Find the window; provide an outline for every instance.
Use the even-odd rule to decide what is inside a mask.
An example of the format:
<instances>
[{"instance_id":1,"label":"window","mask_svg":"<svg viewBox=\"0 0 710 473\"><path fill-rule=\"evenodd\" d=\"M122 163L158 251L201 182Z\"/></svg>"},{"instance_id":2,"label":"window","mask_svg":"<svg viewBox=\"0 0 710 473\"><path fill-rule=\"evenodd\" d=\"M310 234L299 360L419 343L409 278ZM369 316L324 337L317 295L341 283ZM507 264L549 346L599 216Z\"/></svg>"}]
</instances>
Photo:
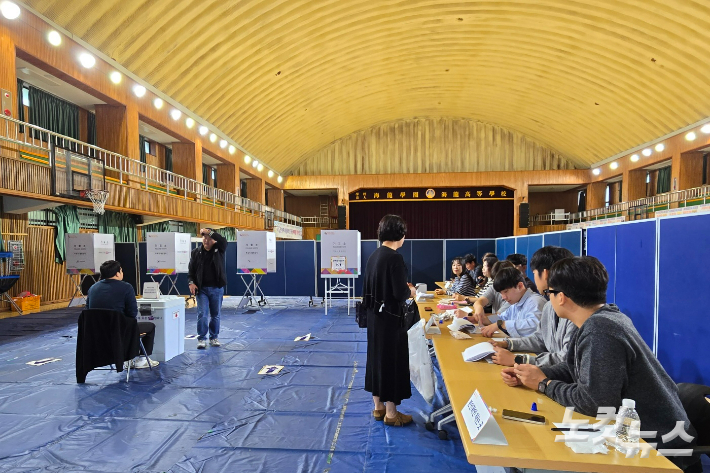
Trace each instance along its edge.
<instances>
[{"instance_id":1,"label":"window","mask_svg":"<svg viewBox=\"0 0 710 473\"><path fill-rule=\"evenodd\" d=\"M151 154L151 150L150 143L148 140L145 140L144 143L144 150L145 154Z\"/></svg>"},{"instance_id":2,"label":"window","mask_svg":"<svg viewBox=\"0 0 710 473\"><path fill-rule=\"evenodd\" d=\"M247 184L246 180L240 180L240 196L246 198L248 198L247 193Z\"/></svg>"},{"instance_id":3,"label":"window","mask_svg":"<svg viewBox=\"0 0 710 473\"><path fill-rule=\"evenodd\" d=\"M29 93L29 89L27 86L23 86L22 91L22 100L23 106L25 106L29 107L30 105Z\"/></svg>"},{"instance_id":4,"label":"window","mask_svg":"<svg viewBox=\"0 0 710 473\"><path fill-rule=\"evenodd\" d=\"M605 207L608 207L610 204L610 186L609 183L606 187L605 192Z\"/></svg>"},{"instance_id":5,"label":"window","mask_svg":"<svg viewBox=\"0 0 710 473\"><path fill-rule=\"evenodd\" d=\"M212 181L212 185L213 187L217 187L217 171L215 167L212 167L211 170Z\"/></svg>"},{"instance_id":6,"label":"window","mask_svg":"<svg viewBox=\"0 0 710 473\"><path fill-rule=\"evenodd\" d=\"M618 192L617 199L617 203L619 203L623 201L622 192L622 181L619 181L618 186Z\"/></svg>"}]
</instances>

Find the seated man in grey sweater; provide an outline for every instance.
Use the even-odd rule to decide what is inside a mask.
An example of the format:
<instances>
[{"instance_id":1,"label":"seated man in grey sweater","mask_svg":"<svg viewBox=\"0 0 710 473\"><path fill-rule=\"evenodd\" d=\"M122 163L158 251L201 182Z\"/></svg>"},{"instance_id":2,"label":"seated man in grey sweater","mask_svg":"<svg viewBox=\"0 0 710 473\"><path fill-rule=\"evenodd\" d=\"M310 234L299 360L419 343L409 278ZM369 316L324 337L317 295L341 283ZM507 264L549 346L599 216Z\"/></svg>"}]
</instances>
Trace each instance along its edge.
<instances>
[{"instance_id":1,"label":"seated man in grey sweater","mask_svg":"<svg viewBox=\"0 0 710 473\"><path fill-rule=\"evenodd\" d=\"M541 366L551 365L564 361L569 343L577 328L570 320L558 318L549 300L543 309L539 328L530 337L512 338L493 342L496 352L492 358L493 362L505 366L513 366L516 361L520 364L526 363ZM565 258L570 258L574 256L568 249L553 246L546 246L536 251L530 262L537 289L541 292L547 289L549 271L554 263ZM537 353L536 355L524 354L514 355L512 351Z\"/></svg>"},{"instance_id":2,"label":"seated man in grey sweater","mask_svg":"<svg viewBox=\"0 0 710 473\"><path fill-rule=\"evenodd\" d=\"M587 256L562 259L550 268L547 293L557 315L574 323L579 328L571 341L565 361L551 366L540 367L529 364L516 364L514 368L503 368L502 379L510 386L524 385L539 392L566 407L574 407L577 412L590 416L596 416L600 407L620 408L623 399L634 399L642 432L655 432L655 437L643 437L647 442L656 443L656 449L692 449L695 439L690 444L678 436L663 441L662 437L674 430L677 422L682 422L686 433L696 436L678 396L678 389L636 330L631 320L614 306L605 303L608 278L605 268L596 258ZM669 459L682 468L698 461L692 457L669 455Z\"/></svg>"}]
</instances>

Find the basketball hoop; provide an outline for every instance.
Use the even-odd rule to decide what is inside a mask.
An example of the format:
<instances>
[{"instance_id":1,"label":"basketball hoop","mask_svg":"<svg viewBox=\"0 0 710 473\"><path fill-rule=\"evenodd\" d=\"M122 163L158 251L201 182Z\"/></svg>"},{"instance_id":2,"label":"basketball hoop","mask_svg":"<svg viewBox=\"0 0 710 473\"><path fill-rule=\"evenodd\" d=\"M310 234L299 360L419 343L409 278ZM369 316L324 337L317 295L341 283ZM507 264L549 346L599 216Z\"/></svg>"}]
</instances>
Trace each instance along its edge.
<instances>
[{"instance_id":1,"label":"basketball hoop","mask_svg":"<svg viewBox=\"0 0 710 473\"><path fill-rule=\"evenodd\" d=\"M104 214L105 210L104 207L106 202L109 195L109 191L99 190L86 190L81 192L81 196L88 198L92 202L93 206L93 211L98 214Z\"/></svg>"}]
</instances>

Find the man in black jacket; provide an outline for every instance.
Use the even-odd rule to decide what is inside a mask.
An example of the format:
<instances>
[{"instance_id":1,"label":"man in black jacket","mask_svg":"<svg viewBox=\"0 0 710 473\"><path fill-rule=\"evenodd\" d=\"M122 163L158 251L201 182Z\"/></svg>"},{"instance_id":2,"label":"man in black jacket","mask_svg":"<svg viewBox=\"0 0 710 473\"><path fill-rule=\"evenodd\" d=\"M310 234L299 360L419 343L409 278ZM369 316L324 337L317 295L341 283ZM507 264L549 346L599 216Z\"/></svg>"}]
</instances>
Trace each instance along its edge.
<instances>
[{"instance_id":1,"label":"man in black jacket","mask_svg":"<svg viewBox=\"0 0 710 473\"><path fill-rule=\"evenodd\" d=\"M128 317L136 318L138 311L135 290L129 283L123 281L123 273L120 263L112 259L103 263L100 267L101 280L92 286L88 291L86 307L90 309L99 309L114 310L122 313ZM138 333L147 333L142 342L148 355L152 354L155 335L155 325L150 322L138 322ZM132 368L148 368L148 360L142 356L138 356L132 362ZM152 366L157 366L159 362L151 360Z\"/></svg>"},{"instance_id":2,"label":"man in black jacket","mask_svg":"<svg viewBox=\"0 0 710 473\"><path fill-rule=\"evenodd\" d=\"M198 340L197 349L206 349L206 339L209 328L209 340L210 346L217 347L221 345L218 339L220 324L220 316L225 287L227 282L225 269L226 265L225 256L228 243L226 239L212 229L206 228L200 231L204 244L192 251L189 265L188 276L189 287L192 294L196 296L198 312L197 328L198 334Z\"/></svg>"}]
</instances>

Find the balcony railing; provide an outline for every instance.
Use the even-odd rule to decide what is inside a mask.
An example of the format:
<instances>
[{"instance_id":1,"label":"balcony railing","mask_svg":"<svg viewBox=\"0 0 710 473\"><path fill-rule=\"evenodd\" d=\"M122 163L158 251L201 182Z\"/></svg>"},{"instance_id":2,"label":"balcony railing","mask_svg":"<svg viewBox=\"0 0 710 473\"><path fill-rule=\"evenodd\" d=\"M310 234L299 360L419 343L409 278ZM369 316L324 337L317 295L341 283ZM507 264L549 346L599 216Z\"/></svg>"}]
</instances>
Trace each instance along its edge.
<instances>
[{"instance_id":1,"label":"balcony railing","mask_svg":"<svg viewBox=\"0 0 710 473\"><path fill-rule=\"evenodd\" d=\"M131 177L146 190L158 191L186 199L191 198L206 205L218 206L265 217L267 212L273 212L273 219L296 225L301 225L301 218L266 206L235 194L210 186L198 181L121 155L39 127L4 116L0 116L0 139L49 154L51 144L97 158L103 161L106 169L118 175L119 182L124 183L124 178Z\"/></svg>"},{"instance_id":2,"label":"balcony railing","mask_svg":"<svg viewBox=\"0 0 710 473\"><path fill-rule=\"evenodd\" d=\"M654 196L616 204L605 207L570 214L570 223L574 223L613 217L625 216L629 220L643 219L651 217L656 211L702 204L710 203L710 184L705 186L685 190L670 192Z\"/></svg>"},{"instance_id":3,"label":"balcony railing","mask_svg":"<svg viewBox=\"0 0 710 473\"><path fill-rule=\"evenodd\" d=\"M569 212L563 213L558 213L552 212L547 214L541 214L531 217L529 224L529 226L548 225L553 225L564 224L569 223L571 214Z\"/></svg>"}]
</instances>

